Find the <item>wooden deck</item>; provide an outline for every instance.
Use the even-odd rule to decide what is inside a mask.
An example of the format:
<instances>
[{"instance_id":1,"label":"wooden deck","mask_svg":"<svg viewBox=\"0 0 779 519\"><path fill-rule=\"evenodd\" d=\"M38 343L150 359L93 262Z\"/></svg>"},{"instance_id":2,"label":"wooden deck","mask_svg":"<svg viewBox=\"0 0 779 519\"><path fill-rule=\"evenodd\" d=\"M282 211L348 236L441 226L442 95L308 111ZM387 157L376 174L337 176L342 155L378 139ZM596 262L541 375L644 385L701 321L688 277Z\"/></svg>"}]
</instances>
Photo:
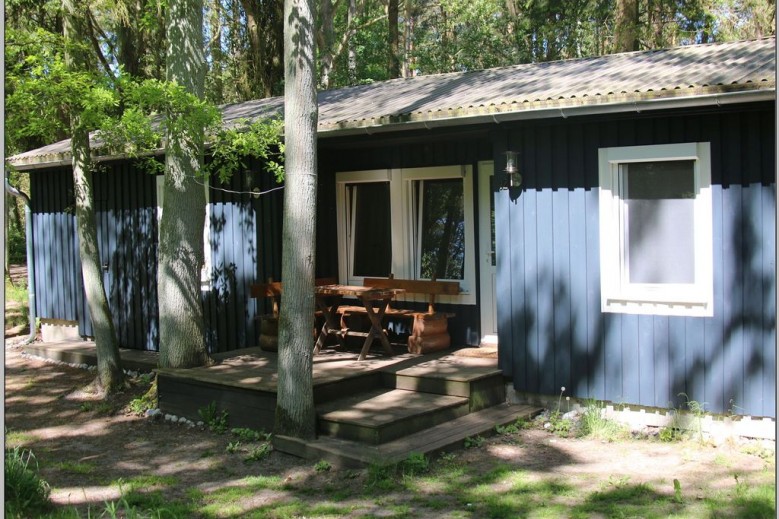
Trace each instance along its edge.
<instances>
[{"instance_id":1,"label":"wooden deck","mask_svg":"<svg viewBox=\"0 0 779 519\"><path fill-rule=\"evenodd\" d=\"M505 404L505 381L495 358L462 355L448 351L425 355L402 353L392 356L370 354L366 360L358 361L359 353L328 350L314 356L313 379L319 438L304 442L291 438L276 436L273 444L278 450L314 460L326 459L337 466L357 466L369 463L390 463L400 461L412 453L431 453L462 447L465 437L490 433L495 427L541 412L537 407ZM272 431L275 414L278 366L276 353L250 348L214 355L215 365L188 369L156 368L156 352L121 350L124 367L145 371L157 370L159 406L163 412L199 421L199 411L214 403L218 412L227 412L229 426ZM31 354L77 364L94 364L96 360L94 342L69 342L52 344L35 343L24 348Z\"/></svg>"}]
</instances>

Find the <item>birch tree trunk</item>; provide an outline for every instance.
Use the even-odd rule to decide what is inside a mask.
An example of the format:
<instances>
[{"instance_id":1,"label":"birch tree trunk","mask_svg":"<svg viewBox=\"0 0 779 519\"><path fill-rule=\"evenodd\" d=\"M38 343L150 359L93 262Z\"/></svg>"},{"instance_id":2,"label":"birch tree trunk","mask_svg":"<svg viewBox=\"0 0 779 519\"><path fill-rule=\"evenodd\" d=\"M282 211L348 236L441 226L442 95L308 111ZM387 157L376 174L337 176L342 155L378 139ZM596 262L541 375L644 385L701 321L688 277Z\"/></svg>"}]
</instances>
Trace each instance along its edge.
<instances>
[{"instance_id":1,"label":"birch tree trunk","mask_svg":"<svg viewBox=\"0 0 779 519\"><path fill-rule=\"evenodd\" d=\"M205 194L201 172L203 161L203 129L180 125L183 130L168 132L165 153L165 172L163 210L160 226L158 281L158 295L160 330L159 366L182 368L200 366L209 363L204 331L204 322L201 298L200 273L204 263L203 248L203 227L205 215ZM203 0L170 0L167 23L168 47L165 79L178 83L201 99L203 95L205 67L203 33Z\"/></svg>"},{"instance_id":2,"label":"birch tree trunk","mask_svg":"<svg viewBox=\"0 0 779 519\"><path fill-rule=\"evenodd\" d=\"M313 344L312 331L314 307L315 227L317 177L317 142L316 137L317 119L314 0L285 0L284 18L285 92L285 176L284 219L282 237L282 280L284 284L284 296L281 303L278 360L278 390L275 423L276 433L306 439L315 438L315 416L312 381Z\"/></svg>"},{"instance_id":3,"label":"birch tree trunk","mask_svg":"<svg viewBox=\"0 0 779 519\"><path fill-rule=\"evenodd\" d=\"M84 126L78 109L71 107L70 118L72 165L75 197L77 230L79 241L79 253L87 305L90 313L96 347L97 365L97 383L101 391L109 394L122 388L124 384L124 378L116 333L104 287L97 240L97 230L93 199L92 178L89 137L88 129ZM87 60L73 45L81 35L86 34L79 25L79 18L73 0L63 0L63 32L65 43L65 60L70 71L74 72L80 67L86 66Z\"/></svg>"}]
</instances>

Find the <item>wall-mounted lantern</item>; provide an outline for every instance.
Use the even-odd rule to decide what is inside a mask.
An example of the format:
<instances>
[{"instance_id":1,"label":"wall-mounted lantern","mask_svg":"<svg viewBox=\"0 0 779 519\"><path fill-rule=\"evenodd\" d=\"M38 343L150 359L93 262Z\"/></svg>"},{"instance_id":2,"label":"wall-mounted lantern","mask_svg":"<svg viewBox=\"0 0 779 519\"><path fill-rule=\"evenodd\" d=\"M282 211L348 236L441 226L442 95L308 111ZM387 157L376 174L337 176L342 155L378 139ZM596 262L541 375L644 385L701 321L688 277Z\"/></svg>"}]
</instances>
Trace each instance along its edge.
<instances>
[{"instance_id":1,"label":"wall-mounted lantern","mask_svg":"<svg viewBox=\"0 0 779 519\"><path fill-rule=\"evenodd\" d=\"M518 164L518 152L509 150L505 152L506 158L506 166L504 170L506 174L505 184L502 187L502 189L515 188L520 188L522 181L522 176L519 171Z\"/></svg>"}]
</instances>

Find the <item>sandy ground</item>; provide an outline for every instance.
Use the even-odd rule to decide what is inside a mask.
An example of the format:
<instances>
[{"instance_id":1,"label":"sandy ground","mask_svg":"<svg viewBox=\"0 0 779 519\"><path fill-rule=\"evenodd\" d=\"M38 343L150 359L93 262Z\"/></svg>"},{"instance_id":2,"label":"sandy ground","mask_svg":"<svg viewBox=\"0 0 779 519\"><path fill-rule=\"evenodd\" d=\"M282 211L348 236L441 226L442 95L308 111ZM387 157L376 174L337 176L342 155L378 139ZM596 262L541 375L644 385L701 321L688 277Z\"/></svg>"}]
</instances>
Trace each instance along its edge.
<instances>
[{"instance_id":1,"label":"sandy ground","mask_svg":"<svg viewBox=\"0 0 779 519\"><path fill-rule=\"evenodd\" d=\"M411 490L401 485L389 492L365 492L370 470L315 471L314 463L275 452L258 462L245 463L246 452L227 452L227 445L236 439L229 434L219 435L205 429L138 416L126 410L127 403L146 388L138 381L124 393L104 404L82 389L93 379L91 372L22 355L17 347L5 348L5 422L7 443L32 448L38 460L42 474L52 487L51 499L56 505L103 510L104 502L118 499L129 482L147 478L147 490L159 489L167 502L190 499L196 489L204 502L223 488L245 484L248 476L275 476L287 483L283 488L267 489L236 497L230 510L254 510L259 517L277 517L266 507L294 500L307 506L333 499L333 489L338 488L352 513L334 516L399 516L384 513L402 507L407 517L480 517L486 508L468 509L461 496L448 495L445 489L421 486ZM738 481L754 484L776 481L773 451L768 457L761 442L731 442L718 446L702 445L698 442L668 443L644 440L627 440L613 443L558 437L538 427L509 435L495 435L476 448L464 449L432 464L455 462L473 475L495 473L497 467L522 472L526 483L565 484L567 490L550 499L557 504L576 506L588 495L620 485L646 483L662 495L673 495L673 479L680 481L687 504L676 510L682 516L697 516L697 502L713 495L727 496L734 492ZM499 478L490 483L498 495L507 482ZM214 513L218 515L241 517L243 512Z\"/></svg>"}]
</instances>

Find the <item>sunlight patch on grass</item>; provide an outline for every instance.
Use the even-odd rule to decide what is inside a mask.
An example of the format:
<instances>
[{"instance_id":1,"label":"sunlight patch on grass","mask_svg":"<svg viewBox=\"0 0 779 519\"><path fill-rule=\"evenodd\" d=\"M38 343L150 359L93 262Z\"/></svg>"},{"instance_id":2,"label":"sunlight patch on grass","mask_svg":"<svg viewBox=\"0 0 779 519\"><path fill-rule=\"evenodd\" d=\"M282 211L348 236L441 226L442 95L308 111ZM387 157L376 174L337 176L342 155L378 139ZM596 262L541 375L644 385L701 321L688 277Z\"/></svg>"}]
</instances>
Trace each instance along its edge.
<instances>
[{"instance_id":1,"label":"sunlight patch on grass","mask_svg":"<svg viewBox=\"0 0 779 519\"><path fill-rule=\"evenodd\" d=\"M53 468L66 472L77 474L85 475L93 473L97 468L97 464L86 462L80 462L62 461L53 465Z\"/></svg>"},{"instance_id":2,"label":"sunlight patch on grass","mask_svg":"<svg viewBox=\"0 0 779 519\"><path fill-rule=\"evenodd\" d=\"M37 436L29 432L23 431L6 431L5 440L6 444L6 448L13 448L19 446L24 446L37 440Z\"/></svg>"}]
</instances>

